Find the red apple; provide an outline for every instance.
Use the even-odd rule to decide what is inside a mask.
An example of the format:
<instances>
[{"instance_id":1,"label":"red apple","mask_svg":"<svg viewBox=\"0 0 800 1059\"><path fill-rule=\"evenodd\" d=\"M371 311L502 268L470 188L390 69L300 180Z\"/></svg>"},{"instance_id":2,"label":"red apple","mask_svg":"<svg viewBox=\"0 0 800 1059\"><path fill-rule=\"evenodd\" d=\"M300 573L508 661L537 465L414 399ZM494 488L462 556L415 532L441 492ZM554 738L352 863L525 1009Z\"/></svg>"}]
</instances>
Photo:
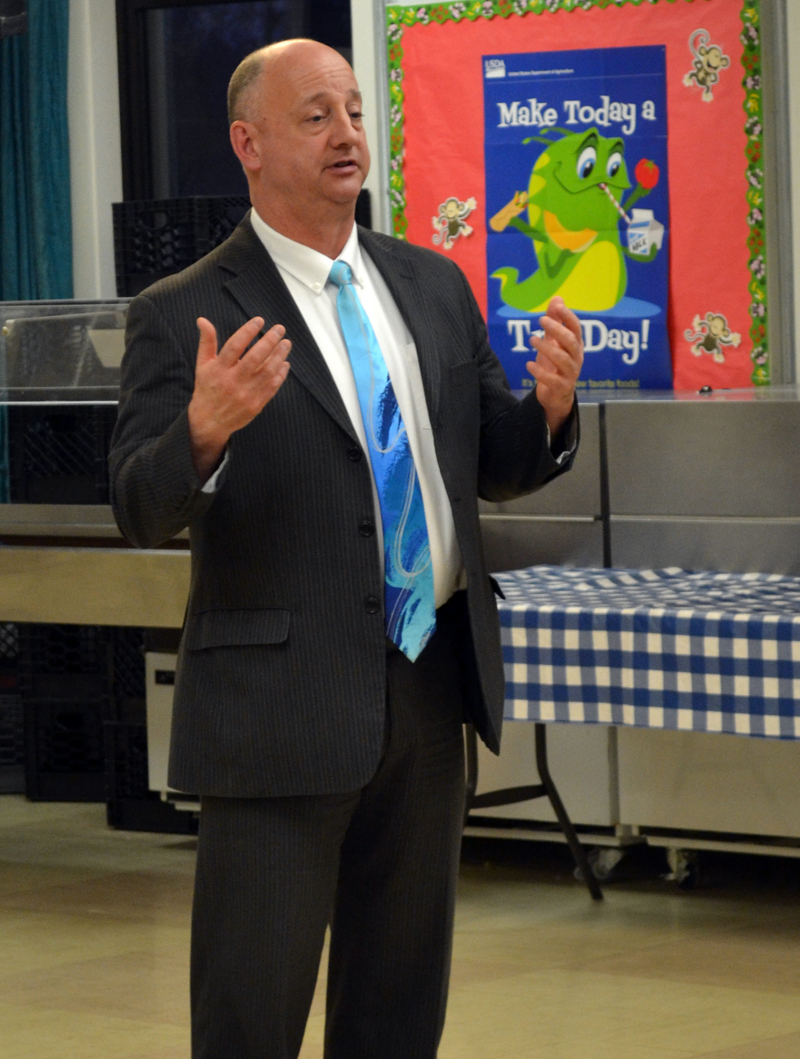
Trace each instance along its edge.
<instances>
[{"instance_id":1,"label":"red apple","mask_svg":"<svg viewBox=\"0 0 800 1059\"><path fill-rule=\"evenodd\" d=\"M654 161L645 159L641 159L635 169L635 176L639 184L647 190L652 190L658 183L660 172L659 168Z\"/></svg>"}]
</instances>

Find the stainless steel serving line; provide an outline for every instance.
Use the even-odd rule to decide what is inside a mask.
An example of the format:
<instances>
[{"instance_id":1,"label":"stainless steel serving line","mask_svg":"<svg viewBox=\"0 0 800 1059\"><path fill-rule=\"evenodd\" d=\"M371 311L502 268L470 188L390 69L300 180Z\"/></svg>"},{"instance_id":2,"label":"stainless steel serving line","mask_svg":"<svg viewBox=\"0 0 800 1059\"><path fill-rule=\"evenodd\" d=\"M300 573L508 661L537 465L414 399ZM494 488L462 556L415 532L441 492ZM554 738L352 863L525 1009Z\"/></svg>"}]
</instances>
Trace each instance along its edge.
<instances>
[{"instance_id":1,"label":"stainless steel serving line","mask_svg":"<svg viewBox=\"0 0 800 1059\"><path fill-rule=\"evenodd\" d=\"M32 463L39 459L47 466L39 469L39 493L53 492L60 473L66 475L63 493L72 487L64 462L72 453L102 480L105 459L104 438L89 431L79 434L79 423L97 409L113 409L117 401L128 299L104 301L65 301L0 303L0 410L3 414L3 429L12 444L19 443L15 429L24 418L30 444L19 459L11 458L10 503L0 503L0 621L132 626L181 627L189 585L189 557L185 537L170 548L138 552L125 544L107 503L13 502ZM62 431L61 439L49 436ZM103 422L114 420L104 413Z\"/></svg>"},{"instance_id":2,"label":"stainless steel serving line","mask_svg":"<svg viewBox=\"0 0 800 1059\"><path fill-rule=\"evenodd\" d=\"M543 563L587 567L659 567L800 575L800 394L796 387L700 394L584 392L581 396L581 447L573 471L538 493L511 503L480 505L484 537L491 568L498 571ZM800 852L800 746L686 732L662 732L557 724L547 726L550 766L571 819L600 846L647 839L671 846L726 843L723 833ZM0 503L0 622L42 622L180 628L188 591L190 561L185 538L159 550L139 551L128 547L117 530L107 501L100 503ZM59 411L116 404L126 301L106 302L0 303L0 400L8 424L21 408ZM477 794L534 783L534 725L508 722L500 759L480 750ZM553 836L554 813L544 800L486 808L472 814L473 825L493 833Z\"/></svg>"},{"instance_id":3,"label":"stainless steel serving line","mask_svg":"<svg viewBox=\"0 0 800 1059\"><path fill-rule=\"evenodd\" d=\"M573 472L542 492L511 504L482 506L487 544L495 571L541 563L638 569L676 567L685 569L800 575L800 395L796 387L775 388L698 394L590 394L582 405L582 443ZM733 849L800 855L800 748L799 744L698 733L548 724L550 766L571 819L599 847L646 841L672 850ZM531 782L534 777L534 725L507 722L500 759L478 748L478 795ZM515 837L560 837L550 829L555 819L543 802L531 802L477 810L471 814L472 832ZM594 865L602 877L602 860Z\"/></svg>"},{"instance_id":4,"label":"stainless steel serving line","mask_svg":"<svg viewBox=\"0 0 800 1059\"><path fill-rule=\"evenodd\" d=\"M0 547L0 622L21 622L148 627L181 627L188 595L190 558L187 550L136 550L128 548L19 546Z\"/></svg>"}]
</instances>

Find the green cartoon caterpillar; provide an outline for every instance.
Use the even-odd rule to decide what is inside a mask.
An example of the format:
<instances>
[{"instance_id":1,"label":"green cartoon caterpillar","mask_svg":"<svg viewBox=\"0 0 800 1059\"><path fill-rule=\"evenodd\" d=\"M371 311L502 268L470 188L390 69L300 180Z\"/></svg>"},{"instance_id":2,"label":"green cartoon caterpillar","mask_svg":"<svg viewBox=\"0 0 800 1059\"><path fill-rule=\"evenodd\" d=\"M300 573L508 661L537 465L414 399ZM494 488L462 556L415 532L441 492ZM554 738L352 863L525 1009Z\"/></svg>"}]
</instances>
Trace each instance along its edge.
<instances>
[{"instance_id":1,"label":"green cartoon caterpillar","mask_svg":"<svg viewBox=\"0 0 800 1059\"><path fill-rule=\"evenodd\" d=\"M528 312L544 311L553 295L560 295L570 307L580 311L600 312L619 304L627 288L626 255L640 261L653 260L661 246L663 226L655 222L650 211L637 210L629 217L632 205L656 186L659 171L655 163L641 160L636 168L637 187L623 205L624 194L631 186L624 157L624 140L603 137L594 127L584 133L566 134L555 142L541 137L528 138L548 144L533 166L527 192L517 192L511 201L489 220L490 228L499 233L511 225L532 239L539 267L532 275L520 282L517 268L501 267L491 274L501 282L501 299L509 306ZM621 245L618 226L620 216L630 225L628 236L633 253ZM527 206L527 222L520 217ZM641 229L641 237L633 229Z\"/></svg>"}]
</instances>

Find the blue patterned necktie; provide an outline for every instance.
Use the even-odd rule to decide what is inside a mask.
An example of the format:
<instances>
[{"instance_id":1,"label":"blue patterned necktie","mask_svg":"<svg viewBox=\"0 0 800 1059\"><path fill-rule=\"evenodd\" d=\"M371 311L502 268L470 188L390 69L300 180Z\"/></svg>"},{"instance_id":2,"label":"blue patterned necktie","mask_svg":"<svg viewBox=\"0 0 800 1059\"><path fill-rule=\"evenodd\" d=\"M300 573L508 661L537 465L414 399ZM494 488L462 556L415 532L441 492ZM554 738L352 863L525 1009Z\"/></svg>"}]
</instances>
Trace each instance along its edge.
<instances>
[{"instance_id":1,"label":"blue patterned necktie","mask_svg":"<svg viewBox=\"0 0 800 1059\"><path fill-rule=\"evenodd\" d=\"M353 285L351 269L344 261L335 261L328 279L338 287L337 309L355 380L380 507L384 533L386 634L412 662L419 656L435 629L436 624L433 577L428 534L421 491L406 431L384 358L371 325Z\"/></svg>"}]
</instances>

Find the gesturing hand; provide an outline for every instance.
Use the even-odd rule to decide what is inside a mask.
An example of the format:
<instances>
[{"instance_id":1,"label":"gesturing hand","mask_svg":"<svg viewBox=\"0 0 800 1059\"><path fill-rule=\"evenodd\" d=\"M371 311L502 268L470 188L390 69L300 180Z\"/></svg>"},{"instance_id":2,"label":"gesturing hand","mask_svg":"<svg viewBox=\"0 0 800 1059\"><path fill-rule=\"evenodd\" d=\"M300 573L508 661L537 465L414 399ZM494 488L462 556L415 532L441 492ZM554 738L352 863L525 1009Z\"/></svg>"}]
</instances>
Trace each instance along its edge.
<instances>
[{"instance_id":1,"label":"gesturing hand","mask_svg":"<svg viewBox=\"0 0 800 1059\"><path fill-rule=\"evenodd\" d=\"M529 361L526 366L531 375L537 380L536 396L544 410L551 437L555 437L572 409L576 383L579 376L583 360L583 343L581 327L577 317L565 304L561 297L554 297L550 301L546 315L540 318L540 325L544 331L544 337L531 336L530 343L537 352L536 361Z\"/></svg>"},{"instance_id":2,"label":"gesturing hand","mask_svg":"<svg viewBox=\"0 0 800 1059\"><path fill-rule=\"evenodd\" d=\"M236 331L217 354L217 336L215 326L208 320L200 316L196 322L200 331L194 391L188 409L193 462L199 478L204 482L210 477L233 433L248 424L275 395L287 376L289 369L287 358L292 343L284 337L285 329L277 324L248 349L265 322L261 317L253 318Z\"/></svg>"}]
</instances>

